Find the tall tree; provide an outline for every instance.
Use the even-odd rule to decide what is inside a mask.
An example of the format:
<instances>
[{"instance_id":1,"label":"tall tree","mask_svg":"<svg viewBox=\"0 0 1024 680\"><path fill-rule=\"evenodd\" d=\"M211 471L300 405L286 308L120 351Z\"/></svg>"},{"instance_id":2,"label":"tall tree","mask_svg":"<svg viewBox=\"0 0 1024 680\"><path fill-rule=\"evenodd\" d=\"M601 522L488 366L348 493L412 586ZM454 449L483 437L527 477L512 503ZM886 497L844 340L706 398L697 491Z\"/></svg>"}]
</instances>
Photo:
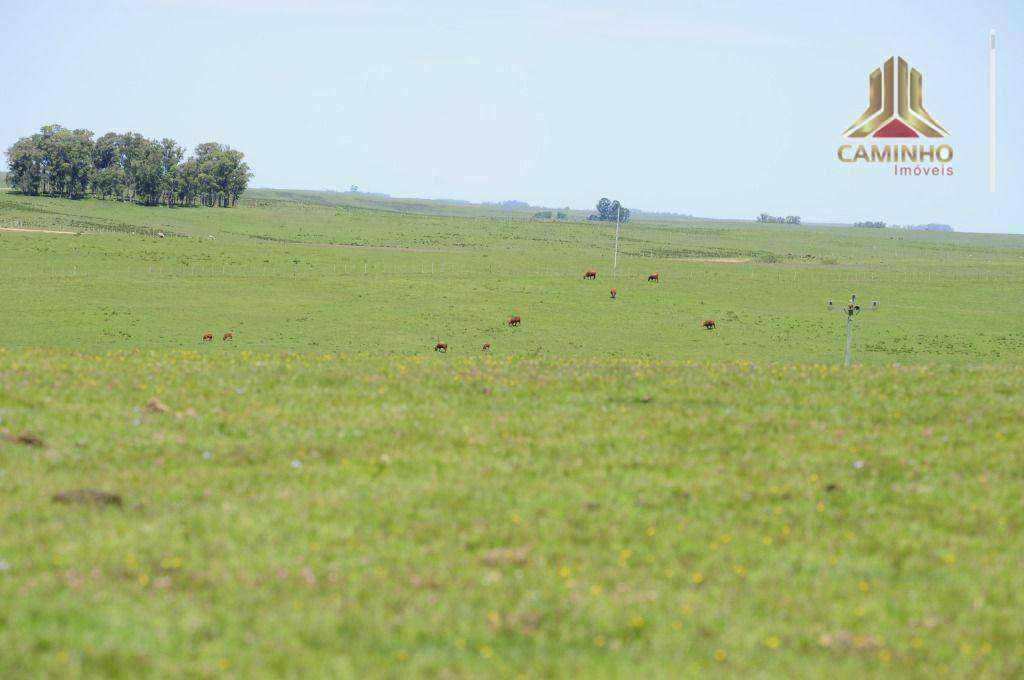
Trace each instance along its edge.
<instances>
[{"instance_id":1,"label":"tall tree","mask_svg":"<svg viewBox=\"0 0 1024 680\"><path fill-rule=\"evenodd\" d=\"M165 138L160 141L161 161L161 186L163 201L170 207L175 203L179 194L181 181L180 170L180 165L184 156L184 151L173 139Z\"/></svg>"},{"instance_id":2,"label":"tall tree","mask_svg":"<svg viewBox=\"0 0 1024 680\"><path fill-rule=\"evenodd\" d=\"M153 140L145 140L146 142L138 154L133 160L131 177L136 194L141 198L145 205L158 205L163 183L163 157L162 150L159 144Z\"/></svg>"},{"instance_id":3,"label":"tall tree","mask_svg":"<svg viewBox=\"0 0 1024 680\"><path fill-rule=\"evenodd\" d=\"M182 205L194 206L199 193L199 165L197 160L193 157L184 162L181 166L179 172L178 198Z\"/></svg>"},{"instance_id":4,"label":"tall tree","mask_svg":"<svg viewBox=\"0 0 1024 680\"><path fill-rule=\"evenodd\" d=\"M58 125L52 125L43 127L37 143L43 154L43 181L46 191L55 195L71 198L79 198L85 195L93 165L93 132L86 130L68 130Z\"/></svg>"},{"instance_id":5,"label":"tall tree","mask_svg":"<svg viewBox=\"0 0 1024 680\"><path fill-rule=\"evenodd\" d=\"M606 221L616 221L617 219L622 222L628 221L630 216L630 211L619 203L618 199L613 201L603 196L596 205L597 215L590 215L590 219Z\"/></svg>"},{"instance_id":6,"label":"tall tree","mask_svg":"<svg viewBox=\"0 0 1024 680\"><path fill-rule=\"evenodd\" d=\"M116 133L111 132L103 135L97 139L94 145L94 164L97 170L102 170L116 165L120 167L121 163L120 154L120 136Z\"/></svg>"},{"instance_id":7,"label":"tall tree","mask_svg":"<svg viewBox=\"0 0 1024 680\"><path fill-rule=\"evenodd\" d=\"M118 136L117 148L119 163L124 172L130 200L135 200L139 181L136 175L145 150L149 143L140 133L127 132Z\"/></svg>"},{"instance_id":8,"label":"tall tree","mask_svg":"<svg viewBox=\"0 0 1024 680\"><path fill-rule=\"evenodd\" d=\"M15 142L6 152L9 170L7 181L9 185L28 195L38 195L43 188L43 154L38 144L38 135L30 138L22 138Z\"/></svg>"},{"instance_id":9,"label":"tall tree","mask_svg":"<svg viewBox=\"0 0 1024 680\"><path fill-rule=\"evenodd\" d=\"M252 175L242 153L227 146L212 142L199 144L194 155L198 165L198 181L204 205L227 207L235 204L240 196L245 190Z\"/></svg>"}]
</instances>

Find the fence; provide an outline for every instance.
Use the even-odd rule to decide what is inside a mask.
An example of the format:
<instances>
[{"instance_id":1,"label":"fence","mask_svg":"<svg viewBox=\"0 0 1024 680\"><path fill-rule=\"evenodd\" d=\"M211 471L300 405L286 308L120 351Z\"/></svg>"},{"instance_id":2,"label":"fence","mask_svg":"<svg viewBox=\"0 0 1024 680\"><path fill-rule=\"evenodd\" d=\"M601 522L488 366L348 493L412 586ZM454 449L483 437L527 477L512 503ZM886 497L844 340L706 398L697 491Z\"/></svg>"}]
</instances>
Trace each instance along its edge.
<instances>
[{"instance_id":1,"label":"fence","mask_svg":"<svg viewBox=\"0 0 1024 680\"><path fill-rule=\"evenodd\" d=\"M101 268L93 265L56 265L32 267L0 263L0 280L93 278L98 279L129 279L250 278L254 279L295 278L307 279L392 277L468 279L480 278L509 280L526 279L582 279L583 268L531 266L492 266L444 261L414 264L364 263L339 263L331 265L284 267L272 264L223 265L145 264ZM663 285L678 281L695 282L752 282L832 285L872 283L893 284L916 284L974 282L1024 283L1024 268L964 268L960 270L902 270L896 269L866 270L784 267L769 265L739 265L729 264L707 265L694 263L661 271ZM599 269L599 279L618 281L630 279L645 280L650 270L623 266L617 271Z\"/></svg>"}]
</instances>

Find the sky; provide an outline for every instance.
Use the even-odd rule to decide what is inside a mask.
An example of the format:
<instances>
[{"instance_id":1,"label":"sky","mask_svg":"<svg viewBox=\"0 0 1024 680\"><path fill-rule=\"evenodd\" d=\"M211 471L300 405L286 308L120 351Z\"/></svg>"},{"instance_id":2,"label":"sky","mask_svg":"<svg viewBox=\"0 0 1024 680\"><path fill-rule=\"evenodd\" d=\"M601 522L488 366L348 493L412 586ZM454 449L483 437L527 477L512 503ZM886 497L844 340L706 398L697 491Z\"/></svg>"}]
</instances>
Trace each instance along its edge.
<instances>
[{"instance_id":1,"label":"sky","mask_svg":"<svg viewBox=\"0 0 1024 680\"><path fill-rule=\"evenodd\" d=\"M960 2L861 0L855 3L808 1L584 1L260 0L0 1L0 148L46 124L173 138L190 148L205 141L220 141L244 151L259 187L347 190L350 185L398 196L495 201L515 199L552 207L591 208L601 195L619 199L628 207L720 218L751 218L762 212L828 222L882 220L892 224L949 223L959 230L1024 233L1024 88L1024 3L1019 0ZM836 155L844 131L867 107L869 73L891 55L902 56L923 74L924 106L951 134L942 141L954 147L953 176L895 176L891 165L842 164ZM988 41L991 28L998 32L997 192L988 192Z\"/></svg>"}]
</instances>

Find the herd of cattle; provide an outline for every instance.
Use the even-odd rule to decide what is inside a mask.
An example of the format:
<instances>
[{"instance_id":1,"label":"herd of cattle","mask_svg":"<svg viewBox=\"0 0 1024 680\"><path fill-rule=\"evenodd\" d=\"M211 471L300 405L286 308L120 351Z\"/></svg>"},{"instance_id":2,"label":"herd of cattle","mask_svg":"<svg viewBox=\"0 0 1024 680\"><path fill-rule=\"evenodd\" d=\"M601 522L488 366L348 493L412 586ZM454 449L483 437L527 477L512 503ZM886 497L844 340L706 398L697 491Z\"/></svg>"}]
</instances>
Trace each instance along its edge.
<instances>
[{"instance_id":1,"label":"herd of cattle","mask_svg":"<svg viewBox=\"0 0 1024 680\"><path fill-rule=\"evenodd\" d=\"M509 316L507 323L509 327L517 327L521 325L523 319L518 315ZM437 341L434 349L436 352L447 353L448 349L448 342ZM715 321L711 319L703 320L702 327L707 330L715 330L716 326ZM598 273L594 270L587 270L583 276L583 280L596 280ZM661 281L658 272L651 272L647 278L647 281L657 283ZM203 342L211 342L214 338L213 332L207 332L202 337ZM233 341L233 332L225 332L222 337L222 341ZM487 352L491 350L491 342L485 342L482 347L482 351ZM617 288L610 288L610 295L611 299L617 299Z\"/></svg>"},{"instance_id":2,"label":"herd of cattle","mask_svg":"<svg viewBox=\"0 0 1024 680\"><path fill-rule=\"evenodd\" d=\"M521 316L517 315L509 316L507 323L509 327L518 327L522 322ZM435 345L434 350L441 353L447 353L449 347L447 342L438 341ZM711 319L703 320L702 327L707 330L715 330L716 326L715 321ZM596 270L587 270L583 276L583 280L596 280L597 276ZM647 278L647 281L656 283L660 282L660 277L658 272L651 272ZM491 342L485 342L482 347L482 352L487 352L491 350ZM617 288L610 288L610 295L611 299L617 299Z\"/></svg>"}]
</instances>

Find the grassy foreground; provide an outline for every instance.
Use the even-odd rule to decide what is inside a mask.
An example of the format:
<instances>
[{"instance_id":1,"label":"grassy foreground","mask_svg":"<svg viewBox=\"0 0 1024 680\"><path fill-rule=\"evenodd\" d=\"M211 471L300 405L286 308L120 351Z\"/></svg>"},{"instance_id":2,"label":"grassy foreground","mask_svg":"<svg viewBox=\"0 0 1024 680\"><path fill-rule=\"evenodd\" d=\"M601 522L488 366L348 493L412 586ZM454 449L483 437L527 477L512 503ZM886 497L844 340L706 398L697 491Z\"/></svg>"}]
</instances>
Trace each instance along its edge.
<instances>
[{"instance_id":1,"label":"grassy foreground","mask_svg":"<svg viewBox=\"0 0 1024 680\"><path fill-rule=\"evenodd\" d=\"M671 677L701 673L803 677L1020 677L1024 635L1024 548L1019 443L1024 440L1024 368L835 367L574 359L569 360L180 351L89 353L0 349L0 433L38 435L43 444L0 443L0 677L412 677ZM80 486L120 493L123 506L55 505L51 494ZM155 397L170 410L146 406Z\"/></svg>"}]
</instances>

